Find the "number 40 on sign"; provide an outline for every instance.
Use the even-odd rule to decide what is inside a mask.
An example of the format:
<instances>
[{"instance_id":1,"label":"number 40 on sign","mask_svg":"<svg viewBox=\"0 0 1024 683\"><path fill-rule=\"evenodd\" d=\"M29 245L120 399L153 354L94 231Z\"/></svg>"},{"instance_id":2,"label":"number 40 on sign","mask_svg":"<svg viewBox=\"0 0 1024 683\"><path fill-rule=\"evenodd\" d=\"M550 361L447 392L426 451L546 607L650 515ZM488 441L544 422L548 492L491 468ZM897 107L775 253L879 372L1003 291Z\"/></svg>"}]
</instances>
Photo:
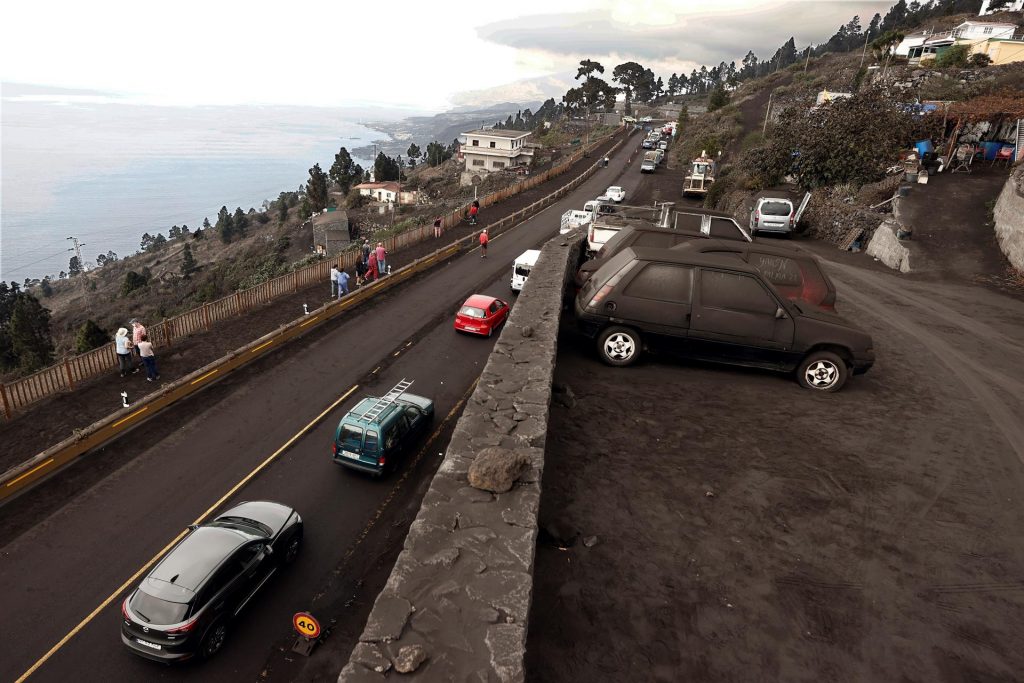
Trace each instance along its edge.
<instances>
[{"instance_id":1,"label":"number 40 on sign","mask_svg":"<svg viewBox=\"0 0 1024 683\"><path fill-rule=\"evenodd\" d=\"M296 631L302 636L309 639L317 638L321 633L321 628L319 622L310 614L306 612L298 612L293 617L293 625Z\"/></svg>"}]
</instances>

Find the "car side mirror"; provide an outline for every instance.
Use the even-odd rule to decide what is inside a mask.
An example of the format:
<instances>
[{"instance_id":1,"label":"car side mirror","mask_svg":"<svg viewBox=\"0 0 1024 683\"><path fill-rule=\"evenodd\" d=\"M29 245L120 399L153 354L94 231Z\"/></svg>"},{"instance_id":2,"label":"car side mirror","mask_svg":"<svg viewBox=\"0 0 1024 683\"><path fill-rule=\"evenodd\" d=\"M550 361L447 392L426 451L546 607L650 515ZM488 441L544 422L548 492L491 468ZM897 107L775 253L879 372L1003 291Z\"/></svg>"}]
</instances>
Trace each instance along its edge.
<instances>
[{"instance_id":1,"label":"car side mirror","mask_svg":"<svg viewBox=\"0 0 1024 683\"><path fill-rule=\"evenodd\" d=\"M786 318L786 314L784 309L781 307L777 307L777 309L775 313L775 318L778 319L782 319Z\"/></svg>"},{"instance_id":2,"label":"car side mirror","mask_svg":"<svg viewBox=\"0 0 1024 683\"><path fill-rule=\"evenodd\" d=\"M193 531L195 530L200 526L197 524L189 524L187 528L188 528L189 531Z\"/></svg>"},{"instance_id":3,"label":"car side mirror","mask_svg":"<svg viewBox=\"0 0 1024 683\"><path fill-rule=\"evenodd\" d=\"M272 555L274 551L270 545L265 545L263 549L264 549L264 553L267 555Z\"/></svg>"}]
</instances>

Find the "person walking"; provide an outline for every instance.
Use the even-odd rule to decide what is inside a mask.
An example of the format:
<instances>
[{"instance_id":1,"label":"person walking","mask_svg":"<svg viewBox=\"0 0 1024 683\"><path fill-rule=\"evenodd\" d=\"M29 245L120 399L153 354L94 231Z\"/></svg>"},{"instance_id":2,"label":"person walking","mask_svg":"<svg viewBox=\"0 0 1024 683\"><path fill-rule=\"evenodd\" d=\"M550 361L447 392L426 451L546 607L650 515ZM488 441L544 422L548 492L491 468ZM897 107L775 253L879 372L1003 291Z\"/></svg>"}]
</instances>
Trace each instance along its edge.
<instances>
[{"instance_id":1,"label":"person walking","mask_svg":"<svg viewBox=\"0 0 1024 683\"><path fill-rule=\"evenodd\" d=\"M339 271L337 264L332 264L330 273L331 289L331 295L332 299L338 297L337 288L337 282Z\"/></svg>"},{"instance_id":2,"label":"person walking","mask_svg":"<svg viewBox=\"0 0 1024 683\"><path fill-rule=\"evenodd\" d=\"M610 160L608 156L607 155L604 159L604 167L608 167L609 165Z\"/></svg>"},{"instance_id":3,"label":"person walking","mask_svg":"<svg viewBox=\"0 0 1024 683\"><path fill-rule=\"evenodd\" d=\"M361 246L362 258L363 262L368 265L371 248L368 239L364 238L362 248Z\"/></svg>"},{"instance_id":4,"label":"person walking","mask_svg":"<svg viewBox=\"0 0 1024 683\"><path fill-rule=\"evenodd\" d=\"M152 382L160 378L157 368L156 359L152 343L148 341L148 336L144 333L136 347L139 351L142 361L146 368L147 374L147 381Z\"/></svg>"},{"instance_id":5,"label":"person walking","mask_svg":"<svg viewBox=\"0 0 1024 683\"><path fill-rule=\"evenodd\" d=\"M439 239L442 235L442 219L440 216L435 219L433 226L434 228L434 237Z\"/></svg>"},{"instance_id":6,"label":"person walking","mask_svg":"<svg viewBox=\"0 0 1024 683\"><path fill-rule=\"evenodd\" d=\"M128 335L128 330L122 327L117 330L115 338L115 347L120 373L120 377L126 377L129 373L138 371L138 367L133 370L132 353L132 342Z\"/></svg>"},{"instance_id":7,"label":"person walking","mask_svg":"<svg viewBox=\"0 0 1024 683\"><path fill-rule=\"evenodd\" d=\"M475 201L474 204L470 207L469 211L469 215L470 225L476 225L479 208Z\"/></svg>"},{"instance_id":8,"label":"person walking","mask_svg":"<svg viewBox=\"0 0 1024 683\"><path fill-rule=\"evenodd\" d=\"M147 330L138 320L133 318L129 321L132 327L132 341L135 352L139 360L141 361L141 355L139 350L138 345L142 337L147 334ZM140 361L138 365L142 365Z\"/></svg>"},{"instance_id":9,"label":"person walking","mask_svg":"<svg viewBox=\"0 0 1024 683\"><path fill-rule=\"evenodd\" d=\"M378 272L377 259L375 251L371 251L368 258L367 273L367 282L374 282L378 277Z\"/></svg>"},{"instance_id":10,"label":"person walking","mask_svg":"<svg viewBox=\"0 0 1024 683\"><path fill-rule=\"evenodd\" d=\"M487 254L487 247L489 240L488 233L485 227L480 234L479 239L480 246L481 252L481 258L486 258Z\"/></svg>"},{"instance_id":11,"label":"person walking","mask_svg":"<svg viewBox=\"0 0 1024 683\"><path fill-rule=\"evenodd\" d=\"M355 266L356 278L356 285L359 286L364 285L367 271L367 264L358 258Z\"/></svg>"},{"instance_id":12,"label":"person walking","mask_svg":"<svg viewBox=\"0 0 1024 683\"><path fill-rule=\"evenodd\" d=\"M345 295L349 294L349 289L348 285L350 277L345 270L340 270L337 279L337 298L340 299Z\"/></svg>"},{"instance_id":13,"label":"person walking","mask_svg":"<svg viewBox=\"0 0 1024 683\"><path fill-rule=\"evenodd\" d=\"M388 273L386 264L387 256L387 252L382 242L378 242L377 246L375 250L377 262L378 275L382 277Z\"/></svg>"}]
</instances>

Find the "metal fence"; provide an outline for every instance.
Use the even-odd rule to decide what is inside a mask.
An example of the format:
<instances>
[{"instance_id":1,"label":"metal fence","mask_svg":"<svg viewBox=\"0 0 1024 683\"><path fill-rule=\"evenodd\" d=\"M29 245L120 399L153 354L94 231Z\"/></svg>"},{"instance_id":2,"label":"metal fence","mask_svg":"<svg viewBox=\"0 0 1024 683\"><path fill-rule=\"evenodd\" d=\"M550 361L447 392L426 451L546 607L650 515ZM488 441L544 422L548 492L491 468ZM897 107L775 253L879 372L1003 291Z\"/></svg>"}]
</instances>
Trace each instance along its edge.
<instances>
[{"instance_id":1,"label":"metal fence","mask_svg":"<svg viewBox=\"0 0 1024 683\"><path fill-rule=\"evenodd\" d=\"M360 252L351 250L332 258L308 265L286 274L162 321L147 328L148 336L159 346L166 349L183 339L200 332L210 331L216 323L238 315L280 297L290 295L312 284L325 282L333 264L339 261L345 269L352 269ZM0 383L0 401L5 419L10 420L15 412L56 393L74 389L77 384L114 369L118 366L114 344L112 343L82 354L68 357L33 374L9 383ZM481 207L487 207L535 187L564 172L584 155L585 150L578 150L559 165L537 175L479 198ZM495 233L513 225L540 208L548 205L575 187L595 170L596 164L571 183L526 208L487 226L490 231ZM401 232L383 240L386 250L393 252L433 237L433 222ZM442 226L446 229L461 223L467 205L442 216Z\"/></svg>"}]
</instances>

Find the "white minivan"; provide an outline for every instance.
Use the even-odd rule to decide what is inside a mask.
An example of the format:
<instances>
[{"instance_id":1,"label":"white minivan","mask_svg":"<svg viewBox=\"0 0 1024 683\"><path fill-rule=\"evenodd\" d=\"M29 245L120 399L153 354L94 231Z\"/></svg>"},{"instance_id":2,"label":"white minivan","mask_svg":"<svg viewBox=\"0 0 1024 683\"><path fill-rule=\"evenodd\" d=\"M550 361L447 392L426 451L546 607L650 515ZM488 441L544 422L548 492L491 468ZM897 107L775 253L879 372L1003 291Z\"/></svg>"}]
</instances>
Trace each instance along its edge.
<instances>
[{"instance_id":1,"label":"white minivan","mask_svg":"<svg viewBox=\"0 0 1024 683\"><path fill-rule=\"evenodd\" d=\"M513 267L513 271L511 279L511 289L516 292L521 292L540 254L540 250L528 250L515 259Z\"/></svg>"}]
</instances>

